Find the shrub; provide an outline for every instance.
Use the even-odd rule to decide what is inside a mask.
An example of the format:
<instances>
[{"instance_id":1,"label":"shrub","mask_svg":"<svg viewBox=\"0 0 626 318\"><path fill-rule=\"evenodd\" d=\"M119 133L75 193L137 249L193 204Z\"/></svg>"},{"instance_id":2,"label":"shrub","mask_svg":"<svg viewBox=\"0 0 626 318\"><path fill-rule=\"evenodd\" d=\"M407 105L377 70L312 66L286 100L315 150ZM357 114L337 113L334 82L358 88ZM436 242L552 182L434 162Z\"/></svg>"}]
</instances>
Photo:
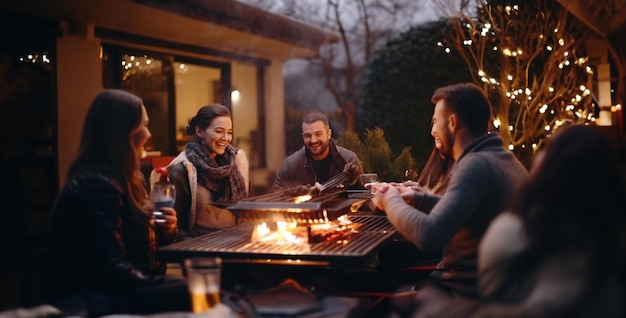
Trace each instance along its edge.
<instances>
[{"instance_id":1,"label":"shrub","mask_svg":"<svg viewBox=\"0 0 626 318\"><path fill-rule=\"evenodd\" d=\"M417 175L414 166L415 162L410 152L410 147L403 148L400 154L394 159L392 151L385 137L382 129L377 127L373 129L365 129L365 141L361 141L356 133L352 131L343 131L335 141L338 145L342 146L355 152L361 161L365 173L377 173L379 181L400 181L408 179L416 179Z\"/></svg>"}]
</instances>

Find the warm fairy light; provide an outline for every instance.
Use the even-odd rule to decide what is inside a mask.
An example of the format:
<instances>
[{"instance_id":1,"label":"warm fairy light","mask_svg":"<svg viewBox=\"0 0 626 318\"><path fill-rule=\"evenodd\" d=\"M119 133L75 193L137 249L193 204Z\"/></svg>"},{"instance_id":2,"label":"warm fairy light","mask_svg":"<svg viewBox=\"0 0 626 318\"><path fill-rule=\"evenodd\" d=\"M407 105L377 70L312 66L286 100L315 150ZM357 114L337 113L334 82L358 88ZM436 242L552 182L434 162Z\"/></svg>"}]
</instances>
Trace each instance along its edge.
<instances>
[{"instance_id":1,"label":"warm fairy light","mask_svg":"<svg viewBox=\"0 0 626 318\"><path fill-rule=\"evenodd\" d=\"M542 139L549 135L552 131L567 123L581 123L594 119L593 113L592 91L585 84L592 82L593 68L588 63L590 59L586 56L579 56L582 51L578 49L580 42L565 30L560 28L563 22L558 19L540 22L533 20L525 21L526 15L519 14L517 5L508 4L493 10L474 21L463 21L458 30L460 38L456 38L453 45L447 47L441 42L437 42L437 46L445 48L445 52L449 53L451 49L465 50L466 62L476 72L479 83L496 96L506 97L510 104L497 109L494 115L493 126L498 130L504 121L508 130L501 131L511 150L531 147L536 150ZM520 23L543 23L547 25L538 25L535 34L525 34L526 28L518 29L516 25L499 25L500 21L510 21L510 19L521 19ZM487 50L501 51L502 67L485 71L485 65L491 65L486 56ZM539 126L538 132L532 127L525 127L526 123L537 123L543 122L544 127ZM536 40L531 43L526 40L529 36ZM506 77L506 82L498 81ZM493 72L503 72L498 75ZM536 78L548 81L535 80Z\"/></svg>"},{"instance_id":2,"label":"warm fairy light","mask_svg":"<svg viewBox=\"0 0 626 318\"><path fill-rule=\"evenodd\" d=\"M500 124L500 121L497 117L494 121L493 119L493 124L496 129L499 128Z\"/></svg>"}]
</instances>

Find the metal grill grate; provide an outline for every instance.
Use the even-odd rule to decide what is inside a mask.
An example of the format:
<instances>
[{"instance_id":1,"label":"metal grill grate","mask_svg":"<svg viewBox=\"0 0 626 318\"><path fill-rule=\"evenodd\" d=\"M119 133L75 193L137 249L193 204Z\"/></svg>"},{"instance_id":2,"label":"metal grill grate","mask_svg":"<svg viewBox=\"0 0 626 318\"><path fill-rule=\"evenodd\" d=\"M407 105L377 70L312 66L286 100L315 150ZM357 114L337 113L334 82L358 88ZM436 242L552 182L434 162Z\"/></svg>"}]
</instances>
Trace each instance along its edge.
<instances>
[{"instance_id":1,"label":"metal grill grate","mask_svg":"<svg viewBox=\"0 0 626 318\"><path fill-rule=\"evenodd\" d=\"M350 221L361 224L358 233L354 233L346 239L331 240L313 244L294 245L284 244L251 243L250 238L256 224L244 223L233 227L185 241L166 246L160 250L160 256L166 261L182 261L185 257L208 255L219 255L227 261L240 261L263 260L267 261L292 259L317 261L330 265L364 265L368 257L395 235L396 231L384 216L359 214L347 215Z\"/></svg>"}]
</instances>

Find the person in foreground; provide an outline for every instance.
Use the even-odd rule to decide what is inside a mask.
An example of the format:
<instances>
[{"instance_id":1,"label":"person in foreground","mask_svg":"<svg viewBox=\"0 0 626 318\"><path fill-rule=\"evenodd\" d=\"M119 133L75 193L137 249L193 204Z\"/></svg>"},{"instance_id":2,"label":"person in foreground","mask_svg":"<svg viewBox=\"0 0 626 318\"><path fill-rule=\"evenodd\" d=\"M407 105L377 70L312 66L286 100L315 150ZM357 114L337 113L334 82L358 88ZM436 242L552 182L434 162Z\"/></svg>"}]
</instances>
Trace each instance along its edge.
<instances>
[{"instance_id":1,"label":"person in foreground","mask_svg":"<svg viewBox=\"0 0 626 318\"><path fill-rule=\"evenodd\" d=\"M363 172L363 168L356 154L350 150L336 145L331 138L332 134L327 116L322 113L314 111L304 116L302 122L302 134L304 145L301 149L288 156L283 162L276 176L271 191L290 188L302 185L309 185L322 184L334 177L344 172L347 164L356 170L349 173L359 177L352 186L362 188L360 177Z\"/></svg>"},{"instance_id":2,"label":"person in foreground","mask_svg":"<svg viewBox=\"0 0 626 318\"><path fill-rule=\"evenodd\" d=\"M189 310L189 298L184 281L165 278L165 267L156 258L157 247L174 241L177 234L177 223L176 210L169 208L162 208L163 217L158 220L151 218L149 202L140 168L140 161L145 143L151 136L148 126L148 115L140 98L122 90L105 90L96 96L87 113L77 156L70 167L66 182L53 207L48 250L49 254L45 286L50 302L68 315L91 316L119 313L148 313L171 310Z\"/></svg>"},{"instance_id":3,"label":"person in foreground","mask_svg":"<svg viewBox=\"0 0 626 318\"><path fill-rule=\"evenodd\" d=\"M232 122L230 110L225 106L217 104L212 104L201 107L195 116L189 120L189 124L186 130L187 134L193 136L193 140L187 143L184 150L168 165L170 180L175 186L177 195L174 208L179 212L179 241L204 234L220 229L232 226L236 224L235 216L228 210L222 207L235 203L248 196L249 184L249 164L245 152L231 145L233 134Z\"/></svg>"},{"instance_id":4,"label":"person in foreground","mask_svg":"<svg viewBox=\"0 0 626 318\"><path fill-rule=\"evenodd\" d=\"M626 242L626 193L620 179L620 174L615 155L605 137L593 126L573 125L559 129L547 142L546 146L535 155L529 181L524 187L515 208L500 215L490 226L480 247L479 267L480 271L480 300L474 301L449 299L434 292L422 293L417 317L624 317Z\"/></svg>"},{"instance_id":5,"label":"person in foreground","mask_svg":"<svg viewBox=\"0 0 626 318\"><path fill-rule=\"evenodd\" d=\"M478 245L489 223L510 204L515 193L527 179L527 171L511 152L504 147L502 139L498 135L488 133L488 129L491 107L485 95L479 87L468 82L437 88L432 97L435 107L432 119L432 136L441 142L441 153L445 156L450 156L456 161L445 193L441 196L412 190L405 187L381 183L377 184L374 200L378 208L385 212L389 220L399 233L425 252L434 251L443 248L442 260L430 276L431 280L451 296L477 297L477 275Z\"/></svg>"}]
</instances>

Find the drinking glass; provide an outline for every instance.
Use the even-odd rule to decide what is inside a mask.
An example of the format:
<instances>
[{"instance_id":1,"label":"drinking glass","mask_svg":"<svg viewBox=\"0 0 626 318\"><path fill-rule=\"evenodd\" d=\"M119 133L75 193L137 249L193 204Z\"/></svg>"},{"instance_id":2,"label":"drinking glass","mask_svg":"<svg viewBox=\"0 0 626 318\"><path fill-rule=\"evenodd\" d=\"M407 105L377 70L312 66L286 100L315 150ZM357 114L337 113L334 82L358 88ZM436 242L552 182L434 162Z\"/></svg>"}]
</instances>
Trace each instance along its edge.
<instances>
[{"instance_id":1,"label":"drinking glass","mask_svg":"<svg viewBox=\"0 0 626 318\"><path fill-rule=\"evenodd\" d=\"M184 263L187 279L187 283L191 301L192 312L197 313L201 313L206 312L213 308L220 303L221 266L222 260L218 257L197 257L185 259Z\"/></svg>"},{"instance_id":2,"label":"drinking glass","mask_svg":"<svg viewBox=\"0 0 626 318\"><path fill-rule=\"evenodd\" d=\"M157 182L153 187L150 193L150 200L152 204L152 213L153 219L157 222L166 222L162 219L163 213L161 212L161 208L166 207L173 208L175 203L176 195L176 191L175 186L169 183L165 182Z\"/></svg>"},{"instance_id":3,"label":"drinking glass","mask_svg":"<svg viewBox=\"0 0 626 318\"><path fill-rule=\"evenodd\" d=\"M366 173L361 175L361 181L363 185L366 189L370 189L371 193L374 193L375 191L372 184L378 181L378 177L376 173Z\"/></svg>"}]
</instances>

